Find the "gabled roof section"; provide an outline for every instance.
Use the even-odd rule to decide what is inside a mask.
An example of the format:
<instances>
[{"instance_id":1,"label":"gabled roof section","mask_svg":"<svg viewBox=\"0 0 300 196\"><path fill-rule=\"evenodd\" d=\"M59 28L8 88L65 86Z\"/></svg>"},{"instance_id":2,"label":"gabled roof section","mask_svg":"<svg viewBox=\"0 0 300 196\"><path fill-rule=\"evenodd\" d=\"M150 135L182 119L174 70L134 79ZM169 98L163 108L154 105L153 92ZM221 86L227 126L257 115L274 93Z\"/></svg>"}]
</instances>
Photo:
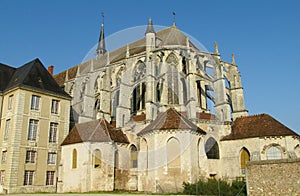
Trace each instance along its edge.
<instances>
[{"instance_id":1,"label":"gabled roof section","mask_svg":"<svg viewBox=\"0 0 300 196\"><path fill-rule=\"evenodd\" d=\"M143 135L152 131L159 130L172 130L176 129L181 130L193 130L198 132L202 134L206 134L206 132L201 129L193 123L190 121L183 115L178 112L173 108L169 108L166 112L160 113L158 114L157 118L153 121L146 127L138 133L138 136Z\"/></svg>"},{"instance_id":2,"label":"gabled roof section","mask_svg":"<svg viewBox=\"0 0 300 196\"><path fill-rule=\"evenodd\" d=\"M51 93L69 98L71 97L65 92L62 89L56 82L52 76L45 68L39 59L36 59L16 69L14 73L10 78L10 80L5 90L9 90L14 88L17 87L25 87L40 91Z\"/></svg>"},{"instance_id":3,"label":"gabled roof section","mask_svg":"<svg viewBox=\"0 0 300 196\"><path fill-rule=\"evenodd\" d=\"M0 63L0 92L3 92L6 88L10 80L10 79L15 72L16 70L16 68L11 67L7 65Z\"/></svg>"},{"instance_id":4,"label":"gabled roof section","mask_svg":"<svg viewBox=\"0 0 300 196\"><path fill-rule=\"evenodd\" d=\"M232 140L243 139L259 137L283 136L299 136L299 135L269 115L267 114L261 114L259 115L249 116L237 118L233 123L232 127L232 131L229 135L224 137L222 140Z\"/></svg>"},{"instance_id":5,"label":"gabled roof section","mask_svg":"<svg viewBox=\"0 0 300 196\"><path fill-rule=\"evenodd\" d=\"M120 143L124 143L128 144L129 142L128 138L127 137L120 129L116 129L104 119L98 119L100 120L96 120L78 124L75 125L70 132L61 145L66 145L79 143L86 142L110 142L112 141Z\"/></svg>"}]
</instances>

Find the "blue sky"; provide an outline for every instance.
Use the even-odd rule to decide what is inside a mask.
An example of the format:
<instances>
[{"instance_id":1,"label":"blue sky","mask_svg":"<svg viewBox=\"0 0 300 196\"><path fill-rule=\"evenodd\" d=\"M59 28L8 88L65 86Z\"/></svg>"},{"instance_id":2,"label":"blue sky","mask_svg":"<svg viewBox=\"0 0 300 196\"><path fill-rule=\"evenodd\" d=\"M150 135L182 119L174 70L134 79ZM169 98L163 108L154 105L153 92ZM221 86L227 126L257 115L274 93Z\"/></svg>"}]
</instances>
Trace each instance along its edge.
<instances>
[{"instance_id":1,"label":"blue sky","mask_svg":"<svg viewBox=\"0 0 300 196\"><path fill-rule=\"evenodd\" d=\"M260 1L256 0L248 1L221 1L206 1L198 0L191 1L157 0L148 1L134 0L128 1L78 0L74 1L68 0L25 0L0 0L0 62L13 66L18 67L35 58L40 58L45 66L54 64L56 73L80 63L86 54L96 43L98 39L101 20L101 12L105 12L105 31L106 37L123 29L147 24L148 18L152 17L154 25L171 26L173 21L172 11L176 11L176 20L178 28L199 40L209 51L213 51L213 43L217 40L222 59L230 62L231 52L235 52L236 62L240 69L245 92L246 107L250 114L268 113L293 130L300 133L300 91L299 82L300 64L297 59L300 52L300 3L296 1Z\"/></svg>"}]
</instances>

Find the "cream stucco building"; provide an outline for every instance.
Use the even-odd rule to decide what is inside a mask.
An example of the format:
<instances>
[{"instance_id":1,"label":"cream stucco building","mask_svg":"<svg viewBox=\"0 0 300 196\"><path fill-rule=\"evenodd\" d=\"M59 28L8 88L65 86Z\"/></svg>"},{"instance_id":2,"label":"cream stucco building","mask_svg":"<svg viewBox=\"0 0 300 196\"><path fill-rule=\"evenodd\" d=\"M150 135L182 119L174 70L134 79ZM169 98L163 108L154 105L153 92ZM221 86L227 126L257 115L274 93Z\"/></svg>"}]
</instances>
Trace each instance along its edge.
<instances>
[{"instance_id":1,"label":"cream stucco building","mask_svg":"<svg viewBox=\"0 0 300 196\"><path fill-rule=\"evenodd\" d=\"M0 113L1 111L0 138L1 159L0 166L0 189L2 193L55 192L58 165L61 158L61 154L60 145L68 133L69 129L70 103L71 97L61 89L39 60L36 59L18 68L14 68L0 63Z\"/></svg>"},{"instance_id":2,"label":"cream stucco building","mask_svg":"<svg viewBox=\"0 0 300 196\"><path fill-rule=\"evenodd\" d=\"M195 182L201 178L222 178L230 180L245 178L245 164L250 160L282 159L299 157L299 136L294 132L267 114L249 116L244 104L244 95L240 73L232 55L232 62L225 62L221 59L217 44L213 53L203 51L195 46L187 35L183 34L175 25L156 32L150 18L144 38L110 52L106 51L103 24L102 26L96 58L75 66L56 75L55 79L72 98L72 122L76 123L62 144L62 152L58 188L58 192L81 192L122 189L150 192L181 192L183 182Z\"/></svg>"}]
</instances>

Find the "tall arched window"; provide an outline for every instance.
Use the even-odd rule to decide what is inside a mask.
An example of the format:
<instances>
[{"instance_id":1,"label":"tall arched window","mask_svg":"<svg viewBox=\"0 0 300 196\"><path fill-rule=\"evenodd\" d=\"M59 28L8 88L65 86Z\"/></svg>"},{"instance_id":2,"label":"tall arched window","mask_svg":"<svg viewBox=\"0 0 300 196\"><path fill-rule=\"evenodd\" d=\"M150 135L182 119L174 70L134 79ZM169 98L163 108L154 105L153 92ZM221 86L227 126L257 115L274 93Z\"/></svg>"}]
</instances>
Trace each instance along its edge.
<instances>
[{"instance_id":1,"label":"tall arched window","mask_svg":"<svg viewBox=\"0 0 300 196\"><path fill-rule=\"evenodd\" d=\"M183 104L186 104L187 102L187 94L188 94L187 90L187 86L184 78L181 78L182 91L183 97Z\"/></svg>"},{"instance_id":2,"label":"tall arched window","mask_svg":"<svg viewBox=\"0 0 300 196\"><path fill-rule=\"evenodd\" d=\"M205 89L206 101L206 109L209 109L212 114L214 113L215 99L215 93L213 88L209 85L205 85Z\"/></svg>"},{"instance_id":3,"label":"tall arched window","mask_svg":"<svg viewBox=\"0 0 300 196\"><path fill-rule=\"evenodd\" d=\"M227 77L224 75L225 83L226 88L231 89L231 84Z\"/></svg>"},{"instance_id":4,"label":"tall arched window","mask_svg":"<svg viewBox=\"0 0 300 196\"><path fill-rule=\"evenodd\" d=\"M175 54L174 53L170 53L166 60L166 61L168 65L167 81L168 91L168 103L171 104L179 104L179 103L178 94L179 96L178 87L178 81L179 75L177 67L178 63L178 60Z\"/></svg>"},{"instance_id":5,"label":"tall arched window","mask_svg":"<svg viewBox=\"0 0 300 196\"><path fill-rule=\"evenodd\" d=\"M119 163L120 165L119 160L119 153L117 149L115 152L115 159L114 163L115 169L119 169L120 167Z\"/></svg>"},{"instance_id":6,"label":"tall arched window","mask_svg":"<svg viewBox=\"0 0 300 196\"><path fill-rule=\"evenodd\" d=\"M245 148L242 148L241 152L240 157L241 170L242 174L245 174L246 164L246 163L250 161L250 155L249 151Z\"/></svg>"},{"instance_id":7,"label":"tall arched window","mask_svg":"<svg viewBox=\"0 0 300 196\"><path fill-rule=\"evenodd\" d=\"M112 97L114 97L112 101L112 105L111 110L112 110L111 112L113 121L115 118L116 120L116 110L119 105L119 98L120 90L116 90L114 96Z\"/></svg>"},{"instance_id":8,"label":"tall arched window","mask_svg":"<svg viewBox=\"0 0 300 196\"><path fill-rule=\"evenodd\" d=\"M137 111L145 109L145 100L146 88L146 84L144 83L140 83L142 84L138 84L134 89L132 95L132 105L131 110L132 108L132 114L136 114Z\"/></svg>"},{"instance_id":9,"label":"tall arched window","mask_svg":"<svg viewBox=\"0 0 300 196\"><path fill-rule=\"evenodd\" d=\"M93 162L94 168L101 168L101 151L98 149L96 149L93 153Z\"/></svg>"},{"instance_id":10,"label":"tall arched window","mask_svg":"<svg viewBox=\"0 0 300 196\"><path fill-rule=\"evenodd\" d=\"M176 67L172 66L168 67L167 79L168 83L167 82L168 88L168 103L171 104L179 104L178 94L179 96L178 87L178 72Z\"/></svg>"},{"instance_id":11,"label":"tall arched window","mask_svg":"<svg viewBox=\"0 0 300 196\"><path fill-rule=\"evenodd\" d=\"M197 160L198 166L200 169L200 164L201 150L201 139L199 139L198 141L197 148L197 152L198 150L197 155Z\"/></svg>"},{"instance_id":12,"label":"tall arched window","mask_svg":"<svg viewBox=\"0 0 300 196\"><path fill-rule=\"evenodd\" d=\"M140 168L146 170L148 169L148 147L147 142L145 138L143 138L141 142L139 155L140 163Z\"/></svg>"},{"instance_id":13,"label":"tall arched window","mask_svg":"<svg viewBox=\"0 0 300 196\"><path fill-rule=\"evenodd\" d=\"M272 147L268 148L267 153L267 159L270 160L281 159L281 152L279 148L275 146L270 146Z\"/></svg>"},{"instance_id":14,"label":"tall arched window","mask_svg":"<svg viewBox=\"0 0 300 196\"><path fill-rule=\"evenodd\" d=\"M205 93L201 86L201 81L199 80L196 81L197 88L197 92L198 102L198 106L202 108L203 108L202 103L202 95L205 94Z\"/></svg>"},{"instance_id":15,"label":"tall arched window","mask_svg":"<svg viewBox=\"0 0 300 196\"><path fill-rule=\"evenodd\" d=\"M217 142L214 138L210 137L206 142L205 145L205 149L206 155L208 159L219 159L219 147Z\"/></svg>"},{"instance_id":16,"label":"tall arched window","mask_svg":"<svg viewBox=\"0 0 300 196\"><path fill-rule=\"evenodd\" d=\"M131 112L134 116L139 110L145 109L145 101L146 89L146 85L142 80L145 78L146 74L146 65L142 62L140 60L136 66L136 68L134 74L134 81L135 87L132 92L131 101Z\"/></svg>"},{"instance_id":17,"label":"tall arched window","mask_svg":"<svg viewBox=\"0 0 300 196\"><path fill-rule=\"evenodd\" d=\"M138 154L137 149L135 145L131 145L130 150L130 167L132 168L136 168L138 167L137 156Z\"/></svg>"},{"instance_id":18,"label":"tall arched window","mask_svg":"<svg viewBox=\"0 0 300 196\"><path fill-rule=\"evenodd\" d=\"M167 160L168 168L180 168L181 166L181 154L180 145L179 141L175 138L170 138L167 142Z\"/></svg>"},{"instance_id":19,"label":"tall arched window","mask_svg":"<svg viewBox=\"0 0 300 196\"><path fill-rule=\"evenodd\" d=\"M73 149L72 156L72 167L73 169L77 168L77 150L75 149Z\"/></svg>"},{"instance_id":20,"label":"tall arched window","mask_svg":"<svg viewBox=\"0 0 300 196\"><path fill-rule=\"evenodd\" d=\"M162 85L162 83L160 82L158 82L156 86L156 101L159 102L161 101Z\"/></svg>"},{"instance_id":21,"label":"tall arched window","mask_svg":"<svg viewBox=\"0 0 300 196\"><path fill-rule=\"evenodd\" d=\"M187 74L187 70L188 62L184 56L182 59L182 72L185 74Z\"/></svg>"}]
</instances>

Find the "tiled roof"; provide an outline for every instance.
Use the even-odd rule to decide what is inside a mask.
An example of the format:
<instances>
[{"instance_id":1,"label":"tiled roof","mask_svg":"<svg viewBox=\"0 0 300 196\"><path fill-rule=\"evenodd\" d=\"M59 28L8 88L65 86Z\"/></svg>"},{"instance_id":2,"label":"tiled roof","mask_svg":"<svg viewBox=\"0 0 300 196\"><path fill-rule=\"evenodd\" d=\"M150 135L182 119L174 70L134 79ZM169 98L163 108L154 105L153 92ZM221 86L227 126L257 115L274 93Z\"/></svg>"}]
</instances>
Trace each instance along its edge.
<instances>
[{"instance_id":1,"label":"tiled roof","mask_svg":"<svg viewBox=\"0 0 300 196\"><path fill-rule=\"evenodd\" d=\"M215 118L216 120L215 115L209 113L197 112L196 115L198 119L207 120L215 120Z\"/></svg>"},{"instance_id":2,"label":"tiled roof","mask_svg":"<svg viewBox=\"0 0 300 196\"><path fill-rule=\"evenodd\" d=\"M142 114L138 115L132 116L132 120L136 122L138 122L146 120L146 114Z\"/></svg>"},{"instance_id":3,"label":"tiled roof","mask_svg":"<svg viewBox=\"0 0 300 196\"><path fill-rule=\"evenodd\" d=\"M108 142L113 141L121 143L129 143L127 136L119 129L116 129L104 119L98 119L100 120L96 120L78 124L75 125L70 132L61 145L66 145L85 142Z\"/></svg>"},{"instance_id":4,"label":"tiled roof","mask_svg":"<svg viewBox=\"0 0 300 196\"><path fill-rule=\"evenodd\" d=\"M78 68L76 65L75 67L73 67L69 69L68 70L68 78L71 79L76 77L76 75Z\"/></svg>"},{"instance_id":5,"label":"tiled roof","mask_svg":"<svg viewBox=\"0 0 300 196\"><path fill-rule=\"evenodd\" d=\"M183 130L193 130L198 132L202 134L206 134L205 132L190 121L183 115L178 112L173 108L169 108L166 112L160 113L158 114L157 118L153 121L146 127L137 134L139 135L143 135L152 131L157 130L170 130L174 129Z\"/></svg>"},{"instance_id":6,"label":"tiled roof","mask_svg":"<svg viewBox=\"0 0 300 196\"><path fill-rule=\"evenodd\" d=\"M276 136L298 136L297 134L287 127L279 122L268 114L261 114L259 115L249 116L237 118L233 123L232 126L232 131L229 135L224 137L222 140L233 140L251 138L257 137Z\"/></svg>"},{"instance_id":7,"label":"tiled roof","mask_svg":"<svg viewBox=\"0 0 300 196\"><path fill-rule=\"evenodd\" d=\"M67 71L64 71L54 76L55 81L57 82L59 86L63 86L66 78L66 75Z\"/></svg>"},{"instance_id":8,"label":"tiled roof","mask_svg":"<svg viewBox=\"0 0 300 196\"><path fill-rule=\"evenodd\" d=\"M12 89L16 87L25 87L36 90L46 92L52 93L69 98L70 99L71 97L65 92L60 87L53 78L51 74L47 71L39 59L36 59L16 69L14 68L5 68L5 70L4 75L6 72L6 74L3 78L5 78L7 82L1 82L1 88L5 86L6 87L2 90L5 91ZM2 76L1 75L1 80L2 80Z\"/></svg>"}]
</instances>

